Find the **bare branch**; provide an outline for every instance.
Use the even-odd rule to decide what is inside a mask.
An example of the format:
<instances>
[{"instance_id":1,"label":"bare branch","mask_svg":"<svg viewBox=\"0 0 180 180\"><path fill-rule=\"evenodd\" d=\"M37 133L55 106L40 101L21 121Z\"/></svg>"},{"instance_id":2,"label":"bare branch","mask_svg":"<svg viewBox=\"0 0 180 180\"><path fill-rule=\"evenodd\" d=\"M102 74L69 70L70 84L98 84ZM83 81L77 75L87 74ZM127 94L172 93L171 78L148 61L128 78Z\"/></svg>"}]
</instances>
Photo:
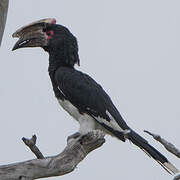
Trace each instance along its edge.
<instances>
[{"instance_id":1,"label":"bare branch","mask_svg":"<svg viewBox=\"0 0 180 180\"><path fill-rule=\"evenodd\" d=\"M43 159L44 157L42 153L40 151L36 145L36 141L37 139L36 135L33 135L31 139L28 139L23 137L22 139L26 146L27 145L30 149L35 155L38 159Z\"/></svg>"},{"instance_id":2,"label":"bare branch","mask_svg":"<svg viewBox=\"0 0 180 180\"><path fill-rule=\"evenodd\" d=\"M49 157L45 157L44 159L36 159L18 163L16 163L8 165L0 166L0 179L3 180L32 180L46 177L61 176L68 173L72 172L75 168L87 155L87 154L101 146L102 146L105 141L104 136L104 135L101 131L97 130L98 131L93 131L88 133L87 135L83 136L78 139L69 141L66 147L63 151L63 152L58 155Z\"/></svg>"},{"instance_id":3,"label":"bare branch","mask_svg":"<svg viewBox=\"0 0 180 180\"><path fill-rule=\"evenodd\" d=\"M0 0L0 46L1 44L1 43L4 31L6 21L8 9L9 0Z\"/></svg>"},{"instance_id":4,"label":"bare branch","mask_svg":"<svg viewBox=\"0 0 180 180\"><path fill-rule=\"evenodd\" d=\"M178 149L171 143L160 137L162 136L155 134L154 134L148 131L145 130L143 131L150 135L156 140L162 144L167 150L179 158L180 158L180 153L179 149Z\"/></svg>"}]
</instances>

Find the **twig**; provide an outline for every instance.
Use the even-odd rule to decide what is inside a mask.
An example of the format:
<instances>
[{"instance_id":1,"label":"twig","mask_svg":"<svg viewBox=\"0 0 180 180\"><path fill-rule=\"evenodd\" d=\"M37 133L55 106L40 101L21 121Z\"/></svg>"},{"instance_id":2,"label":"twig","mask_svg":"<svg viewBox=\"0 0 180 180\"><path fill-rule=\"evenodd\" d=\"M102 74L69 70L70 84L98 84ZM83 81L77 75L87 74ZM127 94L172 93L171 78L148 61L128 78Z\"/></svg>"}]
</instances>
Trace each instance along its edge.
<instances>
[{"instance_id":1,"label":"twig","mask_svg":"<svg viewBox=\"0 0 180 180\"><path fill-rule=\"evenodd\" d=\"M155 134L154 134L146 130L144 130L144 132L150 135L156 140L162 144L167 150L179 158L180 158L180 153L179 149L178 149L171 143L160 137L162 136Z\"/></svg>"},{"instance_id":2,"label":"twig","mask_svg":"<svg viewBox=\"0 0 180 180\"><path fill-rule=\"evenodd\" d=\"M35 155L38 159L43 159L44 157L42 153L40 151L36 145L36 141L37 139L36 135L33 135L31 139L28 139L24 137L22 139L26 146L27 145L30 149Z\"/></svg>"},{"instance_id":3,"label":"twig","mask_svg":"<svg viewBox=\"0 0 180 180\"><path fill-rule=\"evenodd\" d=\"M36 159L18 163L16 163L8 165L0 166L0 180L32 180L47 177L61 176L68 173L72 172L81 161L92 151L103 145L104 141L105 143L104 134L100 131L96 130L91 132L84 136L78 139L72 141L68 141L68 143L66 147L63 151L63 152L58 155L49 157L45 157L44 159Z\"/></svg>"}]
</instances>

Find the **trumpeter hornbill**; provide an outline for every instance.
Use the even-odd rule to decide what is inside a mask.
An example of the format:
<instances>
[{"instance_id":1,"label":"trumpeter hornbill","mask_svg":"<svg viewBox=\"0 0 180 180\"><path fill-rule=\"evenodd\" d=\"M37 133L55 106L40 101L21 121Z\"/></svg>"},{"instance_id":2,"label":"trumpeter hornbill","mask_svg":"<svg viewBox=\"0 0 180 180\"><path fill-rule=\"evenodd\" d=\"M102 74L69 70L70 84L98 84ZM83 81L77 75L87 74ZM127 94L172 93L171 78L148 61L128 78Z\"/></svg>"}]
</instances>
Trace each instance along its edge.
<instances>
[{"instance_id":1,"label":"trumpeter hornbill","mask_svg":"<svg viewBox=\"0 0 180 180\"><path fill-rule=\"evenodd\" d=\"M76 70L74 67L75 63L79 64L78 47L77 41L75 37L66 27L56 24L56 19L44 19L22 27L12 35L19 38L13 49L14 50L27 47L41 47L49 53L49 67L48 69L54 92L59 103L71 116L79 122L80 126L79 132L74 135L83 135L90 131L97 129L103 130L106 133L118 138L122 141L128 139L154 159L164 168L170 173L174 174L179 172L168 160L168 159L148 143L144 138L139 135L128 126L114 105L110 98L100 85L88 75Z\"/></svg>"}]
</instances>

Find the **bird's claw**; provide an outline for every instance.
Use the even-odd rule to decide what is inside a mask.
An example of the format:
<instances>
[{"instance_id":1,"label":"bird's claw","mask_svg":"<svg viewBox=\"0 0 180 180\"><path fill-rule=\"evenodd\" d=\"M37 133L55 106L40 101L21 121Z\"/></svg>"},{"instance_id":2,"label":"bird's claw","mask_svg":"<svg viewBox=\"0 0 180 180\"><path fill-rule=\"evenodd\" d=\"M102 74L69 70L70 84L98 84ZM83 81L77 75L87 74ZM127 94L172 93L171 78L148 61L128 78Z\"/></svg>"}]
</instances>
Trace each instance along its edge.
<instances>
[{"instance_id":1,"label":"bird's claw","mask_svg":"<svg viewBox=\"0 0 180 180\"><path fill-rule=\"evenodd\" d=\"M71 142L69 141L74 140L80 137L82 135L78 132L77 132L73 134L69 136L68 135L67 142Z\"/></svg>"}]
</instances>

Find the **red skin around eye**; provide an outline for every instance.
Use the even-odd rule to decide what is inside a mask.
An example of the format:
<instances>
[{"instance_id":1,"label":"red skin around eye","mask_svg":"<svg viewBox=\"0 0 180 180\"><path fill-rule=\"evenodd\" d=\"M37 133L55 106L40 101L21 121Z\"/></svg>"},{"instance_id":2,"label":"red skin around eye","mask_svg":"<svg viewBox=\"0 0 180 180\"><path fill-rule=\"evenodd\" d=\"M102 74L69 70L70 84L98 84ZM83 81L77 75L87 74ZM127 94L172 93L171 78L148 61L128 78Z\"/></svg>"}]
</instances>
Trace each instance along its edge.
<instances>
[{"instance_id":1,"label":"red skin around eye","mask_svg":"<svg viewBox=\"0 0 180 180\"><path fill-rule=\"evenodd\" d=\"M50 35L48 35L48 39L51 39L53 37L54 33L53 29L52 31L51 29L49 32Z\"/></svg>"},{"instance_id":2,"label":"red skin around eye","mask_svg":"<svg viewBox=\"0 0 180 180\"><path fill-rule=\"evenodd\" d=\"M50 30L50 32L49 30L47 34L46 32L46 36L49 41L50 38L51 40L54 34L54 31L52 30Z\"/></svg>"}]
</instances>

